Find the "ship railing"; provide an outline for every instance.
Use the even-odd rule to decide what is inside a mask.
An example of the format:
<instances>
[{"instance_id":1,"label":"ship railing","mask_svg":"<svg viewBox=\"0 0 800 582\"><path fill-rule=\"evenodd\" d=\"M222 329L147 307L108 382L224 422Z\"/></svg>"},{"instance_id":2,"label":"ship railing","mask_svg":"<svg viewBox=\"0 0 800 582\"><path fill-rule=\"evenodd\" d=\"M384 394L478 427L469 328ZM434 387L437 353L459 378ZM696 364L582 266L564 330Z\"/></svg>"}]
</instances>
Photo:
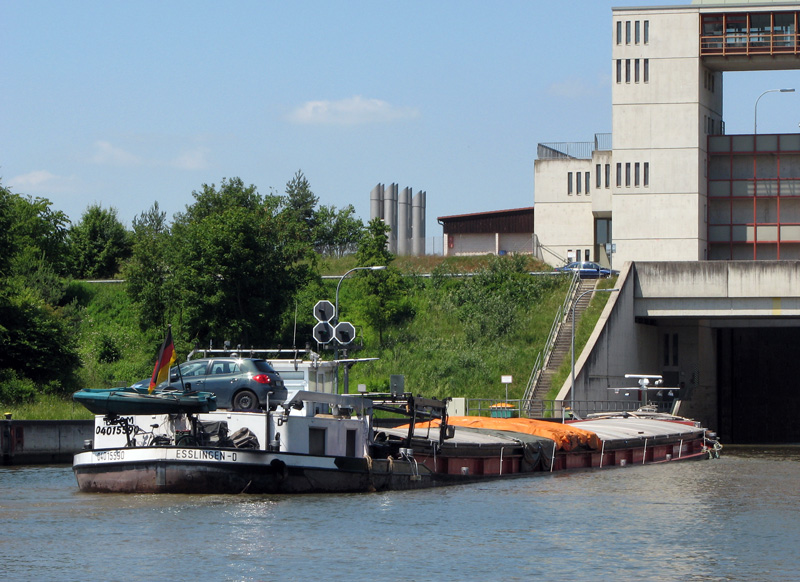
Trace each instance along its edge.
<instances>
[{"instance_id":1,"label":"ship railing","mask_svg":"<svg viewBox=\"0 0 800 582\"><path fill-rule=\"evenodd\" d=\"M531 401L523 399L488 399L472 398L466 400L466 415L471 416L479 416L499 418L533 418L558 420L573 417L569 402L560 400L539 400ZM637 399L628 400L583 400L574 402L576 416L582 418L589 414L597 413L634 411L642 407L642 402ZM657 403L651 402L658 412L669 412L672 407L672 402Z\"/></svg>"}]
</instances>

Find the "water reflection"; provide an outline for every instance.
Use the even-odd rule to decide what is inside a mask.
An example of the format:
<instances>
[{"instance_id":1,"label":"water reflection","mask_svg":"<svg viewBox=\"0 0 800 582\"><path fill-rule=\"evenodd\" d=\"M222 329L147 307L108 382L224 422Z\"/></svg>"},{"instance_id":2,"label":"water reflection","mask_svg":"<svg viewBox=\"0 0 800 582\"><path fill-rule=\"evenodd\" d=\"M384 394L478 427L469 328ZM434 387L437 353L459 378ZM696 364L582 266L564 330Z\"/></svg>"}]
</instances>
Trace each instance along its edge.
<instances>
[{"instance_id":1,"label":"water reflection","mask_svg":"<svg viewBox=\"0 0 800 582\"><path fill-rule=\"evenodd\" d=\"M0 469L0 518L5 527L0 546L7 580L58 580L84 578L115 580L141 579L276 580L319 579L344 581L363 576L373 580L698 580L794 580L800 565L795 546L800 534L796 485L800 476L800 448L726 448L722 460L550 475L422 491L351 495L283 497L267 496L184 496L80 494L69 467L35 467Z\"/></svg>"}]
</instances>

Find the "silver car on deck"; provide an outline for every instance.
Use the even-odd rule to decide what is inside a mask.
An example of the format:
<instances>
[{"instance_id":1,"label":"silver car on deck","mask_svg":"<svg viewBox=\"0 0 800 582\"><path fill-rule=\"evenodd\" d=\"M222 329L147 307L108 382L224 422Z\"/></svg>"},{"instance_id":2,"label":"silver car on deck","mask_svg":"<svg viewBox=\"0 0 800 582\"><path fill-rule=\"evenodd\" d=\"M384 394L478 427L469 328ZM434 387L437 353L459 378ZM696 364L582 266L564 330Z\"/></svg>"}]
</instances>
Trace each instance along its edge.
<instances>
[{"instance_id":1,"label":"silver car on deck","mask_svg":"<svg viewBox=\"0 0 800 582\"><path fill-rule=\"evenodd\" d=\"M265 359L256 358L220 357L194 359L180 364L180 370L176 367L171 368L169 380L159 385L158 389L173 389L211 392L216 395L218 408L233 410L249 410L266 409L270 401L276 403L286 398L286 392L282 378Z\"/></svg>"}]
</instances>

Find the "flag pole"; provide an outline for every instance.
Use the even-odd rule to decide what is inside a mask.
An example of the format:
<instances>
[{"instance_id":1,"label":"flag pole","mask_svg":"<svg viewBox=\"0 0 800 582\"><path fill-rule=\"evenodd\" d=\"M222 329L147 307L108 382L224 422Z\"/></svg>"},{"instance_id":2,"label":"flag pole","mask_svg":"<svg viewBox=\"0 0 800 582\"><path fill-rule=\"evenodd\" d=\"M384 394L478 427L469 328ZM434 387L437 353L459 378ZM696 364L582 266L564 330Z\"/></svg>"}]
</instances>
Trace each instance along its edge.
<instances>
[{"instance_id":1,"label":"flag pole","mask_svg":"<svg viewBox=\"0 0 800 582\"><path fill-rule=\"evenodd\" d=\"M168 330L158 354L148 390L151 394L155 389L164 379L169 381L169 374L171 365L176 361L174 342L171 331L171 325L169 325Z\"/></svg>"}]
</instances>

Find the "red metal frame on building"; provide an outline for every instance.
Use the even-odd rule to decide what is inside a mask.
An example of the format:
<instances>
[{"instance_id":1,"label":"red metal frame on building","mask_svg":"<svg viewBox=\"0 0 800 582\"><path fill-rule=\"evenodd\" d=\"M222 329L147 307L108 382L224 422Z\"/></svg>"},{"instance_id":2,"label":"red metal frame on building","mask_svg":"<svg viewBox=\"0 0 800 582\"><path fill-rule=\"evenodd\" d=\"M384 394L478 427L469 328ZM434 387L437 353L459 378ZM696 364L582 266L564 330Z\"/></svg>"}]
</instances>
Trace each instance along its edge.
<instances>
[{"instance_id":1,"label":"red metal frame on building","mask_svg":"<svg viewBox=\"0 0 800 582\"><path fill-rule=\"evenodd\" d=\"M781 54L800 54L800 35L798 35L798 20L800 20L800 11L782 11L766 12L743 12L702 14L700 27L701 56L711 56Z\"/></svg>"},{"instance_id":2,"label":"red metal frame on building","mask_svg":"<svg viewBox=\"0 0 800 582\"><path fill-rule=\"evenodd\" d=\"M708 239L710 259L745 259L752 255L753 260L800 259L800 134L766 134L762 135L710 136L708 148Z\"/></svg>"}]
</instances>

